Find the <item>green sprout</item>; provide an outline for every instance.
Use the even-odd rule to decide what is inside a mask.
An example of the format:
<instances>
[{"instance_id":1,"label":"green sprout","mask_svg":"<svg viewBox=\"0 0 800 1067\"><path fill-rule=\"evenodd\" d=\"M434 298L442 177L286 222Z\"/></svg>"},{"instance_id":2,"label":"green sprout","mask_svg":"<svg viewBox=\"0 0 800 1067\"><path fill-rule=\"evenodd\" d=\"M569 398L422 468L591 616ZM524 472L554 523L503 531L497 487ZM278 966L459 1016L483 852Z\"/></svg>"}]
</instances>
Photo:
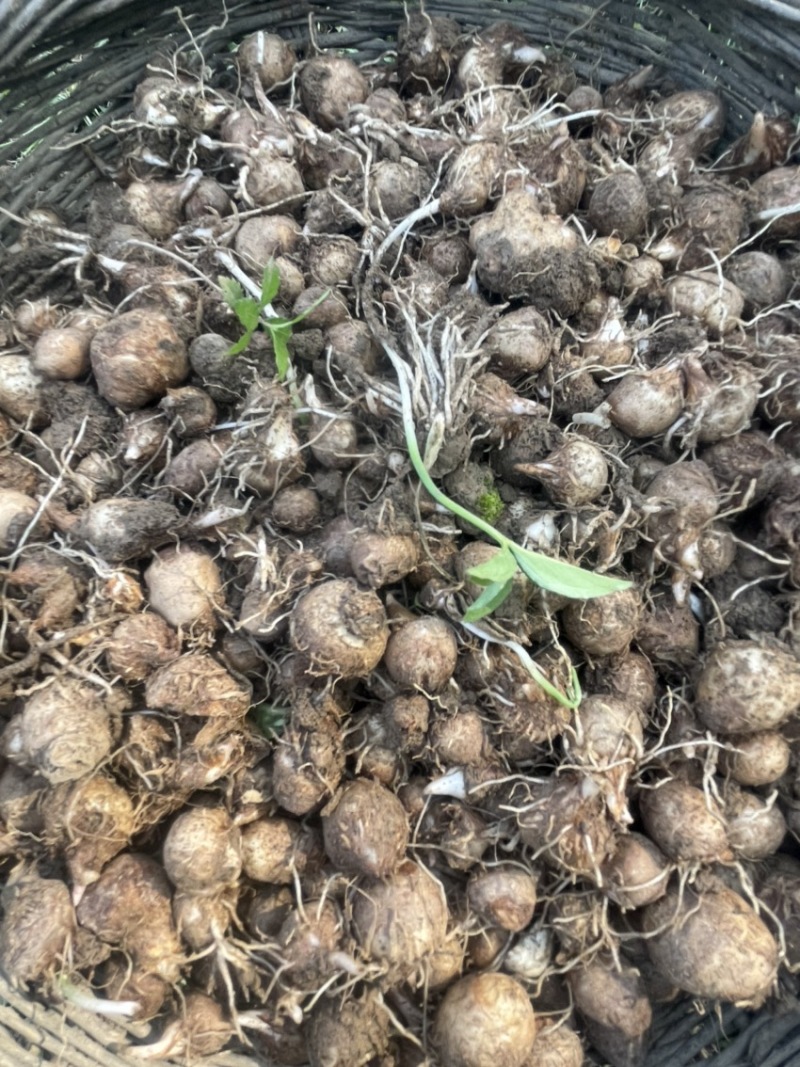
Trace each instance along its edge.
<instances>
[{"instance_id":1,"label":"green sprout","mask_svg":"<svg viewBox=\"0 0 800 1067\"><path fill-rule=\"evenodd\" d=\"M290 709L287 707L277 706L266 701L255 706L249 713L249 717L256 728L262 735L269 738L279 736L284 730Z\"/></svg>"},{"instance_id":2,"label":"green sprout","mask_svg":"<svg viewBox=\"0 0 800 1067\"><path fill-rule=\"evenodd\" d=\"M283 382L288 378L291 366L291 358L288 345L294 326L310 314L329 294L330 290L326 290L305 310L294 318L288 319L274 314L271 305L279 290L281 279L279 269L271 259L264 268L259 298L247 296L239 282L232 278L220 276L218 281L224 300L236 315L245 332L228 350L228 356L237 356L249 346L256 329L262 327L269 333L275 357L278 379Z\"/></svg>"},{"instance_id":3,"label":"green sprout","mask_svg":"<svg viewBox=\"0 0 800 1067\"><path fill-rule=\"evenodd\" d=\"M504 510L505 506L499 493L494 487L486 491L478 498L477 503L478 512L481 518L493 525L500 517Z\"/></svg>"},{"instance_id":4,"label":"green sprout","mask_svg":"<svg viewBox=\"0 0 800 1067\"><path fill-rule=\"evenodd\" d=\"M464 613L462 622L469 626L490 615L508 599L516 574L520 571L536 586L575 600L587 600L629 588L631 584L622 579L592 572L524 547L503 534L488 521L470 511L441 491L428 472L428 464L419 451L412 398L407 377L409 370L397 352L382 338L383 349L395 371L400 389L400 402L406 446L414 470L421 483L437 503L493 540L501 549L495 555L467 571L466 576L484 589ZM572 696L567 696L549 684L526 652L524 659L526 667L550 695L567 707L576 707L580 699L580 689L574 667L572 671ZM434 457L444 438L444 416L435 415L426 447L426 458ZM519 655L525 651L513 641L501 641Z\"/></svg>"}]
</instances>

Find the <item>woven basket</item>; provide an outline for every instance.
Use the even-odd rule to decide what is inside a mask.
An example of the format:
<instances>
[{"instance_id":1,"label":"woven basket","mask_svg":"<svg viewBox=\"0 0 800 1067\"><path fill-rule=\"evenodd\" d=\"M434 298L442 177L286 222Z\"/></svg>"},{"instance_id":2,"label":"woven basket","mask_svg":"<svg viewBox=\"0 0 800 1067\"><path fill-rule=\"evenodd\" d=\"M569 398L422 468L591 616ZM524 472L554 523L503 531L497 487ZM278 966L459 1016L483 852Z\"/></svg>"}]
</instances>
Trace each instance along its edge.
<instances>
[{"instance_id":1,"label":"woven basket","mask_svg":"<svg viewBox=\"0 0 800 1067\"><path fill-rule=\"evenodd\" d=\"M119 137L108 125L129 112L129 95L155 53L182 48L188 57L197 44L223 85L236 85L230 45L256 29L279 31L302 50L312 32L317 48L346 48L362 61L377 59L390 45L405 12L401 0L336 0L312 5L306 0L247 0L224 7L221 0L183 0L180 10L154 0L0 0L0 207L0 247L13 243L18 230L13 218L36 206L53 206L68 224L79 222L93 185L101 176L96 160L114 162ZM601 88L644 64L654 65L654 78L682 87L717 88L729 103L728 140L745 131L754 111L800 112L800 6L796 0L659 0L658 5L642 0L488 0L431 0L428 13L450 15L470 30L502 17L520 25L539 43L564 51L582 77ZM800 1010L776 1015L738 1011L729 1006L714 1012L687 1000L659 1012L646 1067L791 1067L800 1064ZM129 1067L138 1062L124 1052L130 1038L139 1039L143 1033L69 1007L48 1007L9 987L0 976L0 1067ZM268 1062L245 1052L229 1052L205 1061L211 1067L254 1067ZM0 296L15 291L13 257L0 255ZM92 157L82 146L91 132Z\"/></svg>"}]
</instances>

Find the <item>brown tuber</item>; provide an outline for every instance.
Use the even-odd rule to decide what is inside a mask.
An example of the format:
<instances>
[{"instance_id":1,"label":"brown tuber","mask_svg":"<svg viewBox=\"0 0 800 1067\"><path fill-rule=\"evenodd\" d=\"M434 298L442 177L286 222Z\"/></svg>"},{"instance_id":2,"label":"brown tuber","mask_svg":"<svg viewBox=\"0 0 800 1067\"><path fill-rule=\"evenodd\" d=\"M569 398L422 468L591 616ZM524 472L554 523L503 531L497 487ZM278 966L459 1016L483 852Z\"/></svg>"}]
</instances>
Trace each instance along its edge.
<instances>
[{"instance_id":1,"label":"brown tuber","mask_svg":"<svg viewBox=\"0 0 800 1067\"><path fill-rule=\"evenodd\" d=\"M0 969L13 985L39 981L54 973L65 960L75 931L75 915L67 886L61 881L41 878L32 871L12 876L2 891L3 922L0 926Z\"/></svg>"},{"instance_id":2,"label":"brown tuber","mask_svg":"<svg viewBox=\"0 0 800 1067\"><path fill-rule=\"evenodd\" d=\"M335 673L344 678L358 677L372 670L383 656L389 636L385 612L382 603L374 592L360 590L354 582L344 579L333 579L322 583L305 593L295 606L290 621L292 646L308 658L313 673Z\"/></svg>"},{"instance_id":3,"label":"brown tuber","mask_svg":"<svg viewBox=\"0 0 800 1067\"><path fill-rule=\"evenodd\" d=\"M608 176L600 180L594 188L589 202L588 213L589 222L602 235L616 234L622 241L630 241L642 233L647 223L648 209L647 191L639 175L633 170L625 170Z\"/></svg>"},{"instance_id":4,"label":"brown tuber","mask_svg":"<svg viewBox=\"0 0 800 1067\"><path fill-rule=\"evenodd\" d=\"M394 631L389 639L384 656L384 665L393 680L405 688L415 688L427 693L434 693L443 689L449 681L456 667L458 648L455 632L449 622L435 617L423 617L410 620Z\"/></svg>"},{"instance_id":5,"label":"brown tuber","mask_svg":"<svg viewBox=\"0 0 800 1067\"><path fill-rule=\"evenodd\" d=\"M78 923L93 932L102 940L130 954L138 965L169 981L177 977L181 954L171 909L171 890L163 868L153 859L141 854L123 853L110 862L103 871L99 879L87 888L77 908Z\"/></svg>"},{"instance_id":6,"label":"brown tuber","mask_svg":"<svg viewBox=\"0 0 800 1067\"><path fill-rule=\"evenodd\" d=\"M245 715L250 705L250 687L244 680L233 676L210 656L198 652L184 655L154 672L147 681L145 695L148 707L201 718L218 719L222 723L236 723Z\"/></svg>"},{"instance_id":7,"label":"brown tuber","mask_svg":"<svg viewBox=\"0 0 800 1067\"><path fill-rule=\"evenodd\" d=\"M255 820L244 827L241 832L242 871L245 875L255 881L278 885L291 885L296 874L302 873L307 858L303 850L303 829L296 820L274 816Z\"/></svg>"},{"instance_id":8,"label":"brown tuber","mask_svg":"<svg viewBox=\"0 0 800 1067\"><path fill-rule=\"evenodd\" d=\"M405 534L383 534L364 530L357 533L350 548L349 557L353 573L358 582L374 589L387 585L396 583L414 570L418 561L418 546L416 538Z\"/></svg>"},{"instance_id":9,"label":"brown tuber","mask_svg":"<svg viewBox=\"0 0 800 1067\"><path fill-rule=\"evenodd\" d=\"M627 833L618 838L614 853L603 867L604 890L611 900L624 909L638 908L658 900L666 893L670 870L669 861L659 848L647 837L638 833Z\"/></svg>"},{"instance_id":10,"label":"brown tuber","mask_svg":"<svg viewBox=\"0 0 800 1067\"><path fill-rule=\"evenodd\" d=\"M599 288L600 276L594 262L576 233L558 217L541 215L534 195L525 189L516 189L505 194L492 213L481 217L471 226L470 245L476 256L478 278L487 289L503 298L524 300L540 311L550 310L560 316L567 317L577 313Z\"/></svg>"},{"instance_id":11,"label":"brown tuber","mask_svg":"<svg viewBox=\"0 0 800 1067\"><path fill-rule=\"evenodd\" d=\"M704 725L722 734L747 734L776 728L793 715L800 706L800 661L782 646L774 647L747 640L727 640L716 645L704 662L695 690L697 713Z\"/></svg>"},{"instance_id":12,"label":"brown tuber","mask_svg":"<svg viewBox=\"0 0 800 1067\"><path fill-rule=\"evenodd\" d=\"M520 932L528 926L532 919L537 899L537 884L535 876L529 872L509 864L502 864L473 874L470 878L467 888L467 899L472 910L486 922L511 932Z\"/></svg>"},{"instance_id":13,"label":"brown tuber","mask_svg":"<svg viewBox=\"0 0 800 1067\"><path fill-rule=\"evenodd\" d=\"M345 56L322 54L313 57L304 64L299 75L300 93L303 105L311 118L325 131L344 126L350 109L366 100L369 90L367 81L355 63Z\"/></svg>"},{"instance_id":14,"label":"brown tuber","mask_svg":"<svg viewBox=\"0 0 800 1067\"><path fill-rule=\"evenodd\" d=\"M401 973L408 974L444 943L447 929L448 910L443 886L436 877L414 862L406 860L386 879L366 879L358 883L352 892L352 912L353 932L364 954L368 959L385 964Z\"/></svg>"},{"instance_id":15,"label":"brown tuber","mask_svg":"<svg viewBox=\"0 0 800 1067\"><path fill-rule=\"evenodd\" d=\"M409 840L408 818L402 804L392 792L377 783L364 778L360 778L346 784L341 791L322 812L323 833L326 853L333 864L344 873L364 875L375 879L390 876L403 859Z\"/></svg>"},{"instance_id":16,"label":"brown tuber","mask_svg":"<svg viewBox=\"0 0 800 1067\"><path fill-rule=\"evenodd\" d=\"M625 652L629 647L639 627L642 613L642 598L637 589L632 588L615 592L592 600L572 601L563 609L562 618L565 634L576 647L591 656L610 656Z\"/></svg>"},{"instance_id":17,"label":"brown tuber","mask_svg":"<svg viewBox=\"0 0 800 1067\"><path fill-rule=\"evenodd\" d=\"M722 770L738 783L745 786L762 786L778 781L788 769L791 757L791 747L778 731L765 730L747 735L733 735L727 739L731 748L722 751L720 762Z\"/></svg>"},{"instance_id":18,"label":"brown tuber","mask_svg":"<svg viewBox=\"0 0 800 1067\"><path fill-rule=\"evenodd\" d=\"M524 1067L530 1060L537 1029L533 1008L524 987L511 976L491 972L469 975L459 980L447 990L437 1013L433 1037L443 1067Z\"/></svg>"},{"instance_id":19,"label":"brown tuber","mask_svg":"<svg viewBox=\"0 0 800 1067\"><path fill-rule=\"evenodd\" d=\"M176 888L187 893L216 893L226 886L236 883L242 870L241 833L223 807L195 807L181 813L172 823L164 841L163 850L163 864L167 875Z\"/></svg>"},{"instance_id":20,"label":"brown tuber","mask_svg":"<svg viewBox=\"0 0 800 1067\"><path fill-rule=\"evenodd\" d=\"M81 377L88 372L90 364L89 354L90 334L75 327L66 326L56 329L45 330L36 341L32 353L33 368L46 378L53 380L73 380Z\"/></svg>"},{"instance_id":21,"label":"brown tuber","mask_svg":"<svg viewBox=\"0 0 800 1067\"><path fill-rule=\"evenodd\" d=\"M144 575L149 594L151 608L173 627L192 629L200 632L216 630L218 613L225 607L219 565L203 550L184 543L176 548L167 548L156 554Z\"/></svg>"},{"instance_id":22,"label":"brown tuber","mask_svg":"<svg viewBox=\"0 0 800 1067\"><path fill-rule=\"evenodd\" d=\"M180 385L189 374L189 364L185 346L170 320L162 314L144 310L134 310L120 314L98 330L93 337L90 349L91 363L99 394L110 403L125 410L140 408L164 395L168 388Z\"/></svg>"},{"instance_id":23,"label":"brown tuber","mask_svg":"<svg viewBox=\"0 0 800 1067\"><path fill-rule=\"evenodd\" d=\"M599 955L590 962L579 966L569 974L569 985L577 1009L585 1024L590 1041L606 1060L617 1067L629 1067L642 1062L652 1017L652 1009L639 972L631 967L621 967L609 958Z\"/></svg>"},{"instance_id":24,"label":"brown tuber","mask_svg":"<svg viewBox=\"0 0 800 1067\"><path fill-rule=\"evenodd\" d=\"M312 1011L308 1022L306 1039L309 1067L364 1067L371 1063L382 1062L389 1046L390 1028L389 1015L384 1006L381 993L376 989L368 989L359 995L346 997L342 1003L338 997L321 1000Z\"/></svg>"},{"instance_id":25,"label":"brown tuber","mask_svg":"<svg viewBox=\"0 0 800 1067\"><path fill-rule=\"evenodd\" d=\"M11 552L17 547L24 535L37 536L46 531L49 525L42 517L36 518L39 507L37 501L25 493L12 488L0 488L0 553Z\"/></svg>"},{"instance_id":26,"label":"brown tuber","mask_svg":"<svg viewBox=\"0 0 800 1067\"><path fill-rule=\"evenodd\" d=\"M180 642L176 633L158 614L146 613L128 616L114 629L105 649L108 665L112 672L127 682L141 682L156 669L180 656Z\"/></svg>"},{"instance_id":27,"label":"brown tuber","mask_svg":"<svg viewBox=\"0 0 800 1067\"><path fill-rule=\"evenodd\" d=\"M51 848L63 851L74 889L80 889L97 880L106 864L126 847L134 831L135 821L133 802L127 791L106 775L96 774L73 783L66 783L52 790L45 802L45 823L46 839Z\"/></svg>"},{"instance_id":28,"label":"brown tuber","mask_svg":"<svg viewBox=\"0 0 800 1067\"><path fill-rule=\"evenodd\" d=\"M647 906L643 913L643 931L650 935L645 943L652 962L670 981L692 995L729 1001L743 1007L758 1008L766 999L776 979L778 956L777 946L766 925L740 895L724 887L704 892L682 886L671 890L662 900Z\"/></svg>"},{"instance_id":29,"label":"brown tuber","mask_svg":"<svg viewBox=\"0 0 800 1067\"><path fill-rule=\"evenodd\" d=\"M97 555L112 562L120 562L140 558L173 537L181 524L180 514L174 506L165 502L150 499L109 497L91 505L80 517L72 530L74 535L89 545Z\"/></svg>"},{"instance_id":30,"label":"brown tuber","mask_svg":"<svg viewBox=\"0 0 800 1067\"><path fill-rule=\"evenodd\" d=\"M291 44L278 35L259 31L244 38L237 51L237 61L241 72L246 78L257 79L263 89L267 91L288 80L292 73L296 62L296 56Z\"/></svg>"},{"instance_id":31,"label":"brown tuber","mask_svg":"<svg viewBox=\"0 0 800 1067\"><path fill-rule=\"evenodd\" d=\"M34 768L52 784L76 780L95 769L111 752L120 732L119 712L127 703L127 697L118 690L110 694L66 676L31 695L24 705L21 719L18 748L12 754Z\"/></svg>"},{"instance_id":32,"label":"brown tuber","mask_svg":"<svg viewBox=\"0 0 800 1067\"><path fill-rule=\"evenodd\" d=\"M729 842L724 814L713 799L698 788L678 779L671 779L640 795L640 806L643 824L648 835L669 858L677 862L701 863L724 862L733 858Z\"/></svg>"}]
</instances>

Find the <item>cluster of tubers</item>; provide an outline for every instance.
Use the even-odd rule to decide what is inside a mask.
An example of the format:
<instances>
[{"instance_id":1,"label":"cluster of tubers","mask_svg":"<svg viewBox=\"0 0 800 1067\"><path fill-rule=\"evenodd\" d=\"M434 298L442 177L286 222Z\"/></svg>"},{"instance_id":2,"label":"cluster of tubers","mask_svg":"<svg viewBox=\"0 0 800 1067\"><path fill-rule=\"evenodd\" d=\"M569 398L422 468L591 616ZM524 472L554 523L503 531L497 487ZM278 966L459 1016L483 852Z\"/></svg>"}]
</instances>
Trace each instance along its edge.
<instances>
[{"instance_id":1,"label":"cluster of tubers","mask_svg":"<svg viewBox=\"0 0 800 1067\"><path fill-rule=\"evenodd\" d=\"M0 315L0 546L3 588L0 969L14 983L133 1021L132 1056L194 1058L239 1046L264 1063L318 1067L580 1067L591 1055L616 1067L643 1063L654 1006L682 995L754 1008L792 999L800 966L800 503L799 178L792 122L759 112L742 140L724 143L724 102L712 91L685 91L647 67L600 91L507 22L470 34L450 19L408 13L389 60L362 68L343 54L296 54L280 36L255 32L216 70L191 53L157 59L135 91L111 179L97 184L86 218L64 220L45 205L26 218L9 257L17 274L48 264ZM407 456L409 417L430 475L464 511L535 551L629 581L626 589L585 601L543 591L518 572L494 612L475 623L463 619L498 548L421 487ZM254 298L271 264L281 279L270 315L295 319L286 375L266 331L231 358L242 330L217 281L231 276Z\"/></svg>"}]
</instances>

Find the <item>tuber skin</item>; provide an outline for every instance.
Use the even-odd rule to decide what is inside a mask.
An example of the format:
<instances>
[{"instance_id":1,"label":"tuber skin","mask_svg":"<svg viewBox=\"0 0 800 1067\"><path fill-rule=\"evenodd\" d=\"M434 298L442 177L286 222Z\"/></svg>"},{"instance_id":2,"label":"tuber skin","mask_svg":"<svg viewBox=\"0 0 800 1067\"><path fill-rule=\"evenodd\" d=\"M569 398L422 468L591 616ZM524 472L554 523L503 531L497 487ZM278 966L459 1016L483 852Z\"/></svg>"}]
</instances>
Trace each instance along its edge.
<instances>
[{"instance_id":1,"label":"tuber skin","mask_svg":"<svg viewBox=\"0 0 800 1067\"><path fill-rule=\"evenodd\" d=\"M778 948L768 928L745 900L735 892L721 886L709 891L700 891L687 887L681 890L673 887L663 899L647 906L643 912L643 931L654 934L644 942L651 959L664 975L683 990L696 996L717 998L750 1008L759 1008L771 991L777 975Z\"/></svg>"},{"instance_id":2,"label":"tuber skin","mask_svg":"<svg viewBox=\"0 0 800 1067\"><path fill-rule=\"evenodd\" d=\"M90 349L91 365L100 395L113 405L127 411L143 407L152 401L160 399L169 388L180 385L189 374L189 362L184 343L168 318L161 314L143 310L135 310L122 313L101 327L92 338Z\"/></svg>"},{"instance_id":3,"label":"tuber skin","mask_svg":"<svg viewBox=\"0 0 800 1067\"><path fill-rule=\"evenodd\" d=\"M132 615L120 622L111 635L105 649L108 665L112 672L127 682L140 682L145 680L153 671L177 658L181 652L179 636L159 615L148 612L142 614Z\"/></svg>"},{"instance_id":4,"label":"tuber skin","mask_svg":"<svg viewBox=\"0 0 800 1067\"><path fill-rule=\"evenodd\" d=\"M335 673L344 678L358 677L374 669L384 654L389 635L384 607L374 592L361 591L354 582L344 579L334 579L321 583L303 595L294 608L290 622L290 634L293 647L307 656L313 673Z\"/></svg>"},{"instance_id":5,"label":"tuber skin","mask_svg":"<svg viewBox=\"0 0 800 1067\"><path fill-rule=\"evenodd\" d=\"M102 940L130 954L136 964L168 981L177 980L182 957L171 909L172 892L163 867L151 857L135 853L122 853L106 866L99 879L87 888L77 908L78 923L93 932Z\"/></svg>"},{"instance_id":6,"label":"tuber skin","mask_svg":"<svg viewBox=\"0 0 800 1067\"><path fill-rule=\"evenodd\" d=\"M363 1067L382 1058L388 1050L390 1034L390 1023L380 991L373 989L356 996L348 996L341 1003L338 997L324 998L318 1002L309 1019L306 1038L310 1067Z\"/></svg>"},{"instance_id":7,"label":"tuber skin","mask_svg":"<svg viewBox=\"0 0 800 1067\"><path fill-rule=\"evenodd\" d=\"M24 706L20 723L19 743L11 755L33 768L53 785L78 779L94 770L110 754L120 735L120 711L128 706L129 697L118 689L109 694L67 677L33 693Z\"/></svg>"},{"instance_id":8,"label":"tuber skin","mask_svg":"<svg viewBox=\"0 0 800 1067\"><path fill-rule=\"evenodd\" d=\"M408 621L392 633L388 641L383 661L390 676L399 686L408 689L417 689L427 694L439 692L446 687L455 670L458 654L458 646L455 633L451 625L443 619L432 617L423 617Z\"/></svg>"},{"instance_id":9,"label":"tuber skin","mask_svg":"<svg viewBox=\"0 0 800 1067\"><path fill-rule=\"evenodd\" d=\"M797 711L800 704L800 661L783 647L773 647L746 640L731 640L717 644L706 659L696 684L697 714L706 726L724 735L740 733L747 734L778 727Z\"/></svg>"},{"instance_id":10,"label":"tuber skin","mask_svg":"<svg viewBox=\"0 0 800 1067\"><path fill-rule=\"evenodd\" d=\"M112 562L122 562L143 557L152 549L170 540L181 525L181 518L177 509L170 504L153 500L111 497L91 505L80 517L71 530L73 535L89 545L97 555Z\"/></svg>"},{"instance_id":11,"label":"tuber skin","mask_svg":"<svg viewBox=\"0 0 800 1067\"><path fill-rule=\"evenodd\" d=\"M627 650L639 627L642 613L642 600L640 592L635 588L621 590L593 600L572 600L561 613L565 634L574 645L589 655L602 657L621 654Z\"/></svg>"},{"instance_id":12,"label":"tuber skin","mask_svg":"<svg viewBox=\"0 0 800 1067\"><path fill-rule=\"evenodd\" d=\"M475 913L486 921L512 933L520 932L528 926L532 919L537 897L536 879L531 873L509 865L500 865L471 875L467 888L467 900Z\"/></svg>"},{"instance_id":13,"label":"tuber skin","mask_svg":"<svg viewBox=\"0 0 800 1067\"><path fill-rule=\"evenodd\" d=\"M66 961L66 955L76 927L74 911L67 886L59 880L41 878L31 869L12 877L4 887L0 900L3 910L3 919L0 925L0 969L12 984L18 987L29 982L39 982L55 973L58 967Z\"/></svg>"},{"instance_id":14,"label":"tuber skin","mask_svg":"<svg viewBox=\"0 0 800 1067\"><path fill-rule=\"evenodd\" d=\"M245 875L255 881L277 885L291 885L296 875L302 873L306 865L307 853L304 847L304 832L301 824L292 819L275 816L255 820L242 828L241 835L242 870Z\"/></svg>"},{"instance_id":15,"label":"tuber skin","mask_svg":"<svg viewBox=\"0 0 800 1067\"><path fill-rule=\"evenodd\" d=\"M170 826L163 844L163 863L167 876L176 888L185 893L215 893L237 882L242 870L242 849L241 832L224 809L216 807L195 807L181 813Z\"/></svg>"},{"instance_id":16,"label":"tuber skin","mask_svg":"<svg viewBox=\"0 0 800 1067\"><path fill-rule=\"evenodd\" d=\"M367 81L353 61L343 56L320 54L306 62L300 71L299 84L302 102L311 118L325 131L344 126L350 109L366 100L369 91Z\"/></svg>"},{"instance_id":17,"label":"tuber skin","mask_svg":"<svg viewBox=\"0 0 800 1067\"><path fill-rule=\"evenodd\" d=\"M98 880L105 865L127 846L135 828L135 815L133 802L127 791L105 774L96 774L73 783L66 783L53 789L45 803L45 827L46 839L52 850L62 849L73 886L73 895L77 900L86 886Z\"/></svg>"},{"instance_id":18,"label":"tuber skin","mask_svg":"<svg viewBox=\"0 0 800 1067\"><path fill-rule=\"evenodd\" d=\"M595 1048L612 1064L625 1065L640 1063L647 1048L648 1033L652 1018L652 1008L638 971L631 967L617 967L613 961L598 955L593 961L570 972L569 983L579 1014L584 1021L589 1038Z\"/></svg>"},{"instance_id":19,"label":"tuber skin","mask_svg":"<svg viewBox=\"0 0 800 1067\"><path fill-rule=\"evenodd\" d=\"M406 859L387 879L362 879L351 893L352 921L354 934L365 957L388 967L400 974L408 975L444 942L447 930L448 910L443 886L437 878L416 863Z\"/></svg>"},{"instance_id":20,"label":"tuber skin","mask_svg":"<svg viewBox=\"0 0 800 1067\"><path fill-rule=\"evenodd\" d=\"M225 602L219 566L205 550L183 542L178 548L167 548L156 554L144 575L151 606L171 627L188 629L198 634L213 632L218 626L218 614L224 610Z\"/></svg>"},{"instance_id":21,"label":"tuber skin","mask_svg":"<svg viewBox=\"0 0 800 1067\"><path fill-rule=\"evenodd\" d=\"M322 813L323 834L326 853L337 868L345 873L377 878L389 877L403 859L409 840L409 829L407 815L400 800L392 793L377 783L366 779L357 779L346 784Z\"/></svg>"},{"instance_id":22,"label":"tuber skin","mask_svg":"<svg viewBox=\"0 0 800 1067\"><path fill-rule=\"evenodd\" d=\"M640 808L645 829L649 836L670 859L676 862L725 862L733 859L724 815L713 799L698 788L678 779L663 781L655 788L641 792Z\"/></svg>"},{"instance_id":23,"label":"tuber skin","mask_svg":"<svg viewBox=\"0 0 800 1067\"><path fill-rule=\"evenodd\" d=\"M302 910L294 909L282 924L276 940L281 950L286 967L286 975L289 982L297 989L317 988L318 983L325 981L336 970L335 953L341 949L344 926L341 914L337 906L328 898L304 902Z\"/></svg>"},{"instance_id":24,"label":"tuber skin","mask_svg":"<svg viewBox=\"0 0 800 1067\"><path fill-rule=\"evenodd\" d=\"M443 1067L525 1067L533 1048L537 1029L534 1011L524 987L512 977L497 973L470 974L449 987L439 1007L434 1027L433 1040L438 1049Z\"/></svg>"}]
</instances>

